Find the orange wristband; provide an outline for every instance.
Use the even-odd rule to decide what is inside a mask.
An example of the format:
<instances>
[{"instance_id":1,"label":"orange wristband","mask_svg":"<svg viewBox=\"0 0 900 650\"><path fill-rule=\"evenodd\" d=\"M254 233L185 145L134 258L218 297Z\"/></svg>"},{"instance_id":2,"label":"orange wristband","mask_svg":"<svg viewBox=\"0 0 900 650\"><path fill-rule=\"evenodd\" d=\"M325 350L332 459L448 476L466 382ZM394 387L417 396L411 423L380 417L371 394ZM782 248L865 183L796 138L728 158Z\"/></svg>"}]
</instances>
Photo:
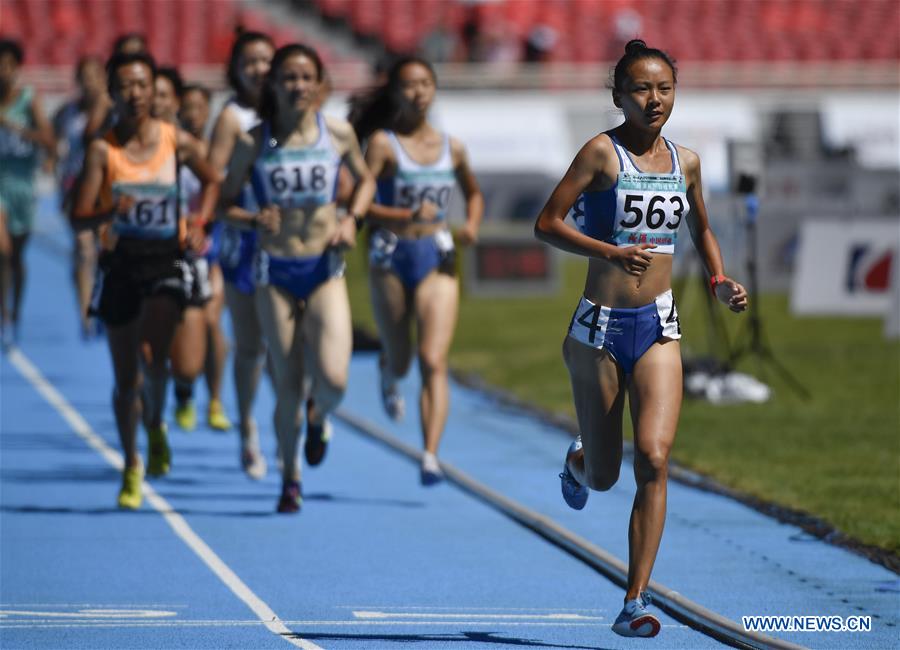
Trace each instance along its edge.
<instances>
[{"instance_id":1,"label":"orange wristband","mask_svg":"<svg viewBox=\"0 0 900 650\"><path fill-rule=\"evenodd\" d=\"M717 286L722 283L726 280L726 276L719 274L711 277L709 283L710 281L710 288L714 293Z\"/></svg>"}]
</instances>

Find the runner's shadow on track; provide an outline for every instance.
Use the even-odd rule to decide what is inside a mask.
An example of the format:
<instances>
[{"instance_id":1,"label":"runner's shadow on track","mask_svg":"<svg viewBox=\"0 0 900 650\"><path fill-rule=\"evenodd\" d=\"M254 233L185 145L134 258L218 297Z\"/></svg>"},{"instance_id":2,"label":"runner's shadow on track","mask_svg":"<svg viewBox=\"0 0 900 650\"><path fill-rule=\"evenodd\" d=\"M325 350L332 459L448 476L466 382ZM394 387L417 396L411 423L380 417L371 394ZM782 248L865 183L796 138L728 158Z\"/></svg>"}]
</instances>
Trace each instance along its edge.
<instances>
[{"instance_id":1,"label":"runner's shadow on track","mask_svg":"<svg viewBox=\"0 0 900 650\"><path fill-rule=\"evenodd\" d=\"M23 514L58 515L62 514L71 515L106 515L117 514L130 515L134 514L149 515L156 515L161 514L156 509L146 507L135 511L123 510L116 507L96 508L52 507L27 505L19 506L0 505L0 513ZM202 516L259 518L279 515L272 510L260 511L224 511L185 509L162 510L162 514L174 513L182 515L195 515Z\"/></svg>"},{"instance_id":2,"label":"runner's shadow on track","mask_svg":"<svg viewBox=\"0 0 900 650\"><path fill-rule=\"evenodd\" d=\"M177 462L177 468L180 471L195 472L201 473L232 474L236 475L242 473L236 463L231 463L218 465L208 464L195 464ZM174 458L176 463L177 459L184 456L177 448L173 453Z\"/></svg>"},{"instance_id":3,"label":"runner's shadow on track","mask_svg":"<svg viewBox=\"0 0 900 650\"><path fill-rule=\"evenodd\" d=\"M319 492L320 493L305 493L303 496L304 501L314 501L341 504L352 504L393 506L408 508L422 508L426 507L426 503L422 501L395 499L371 498L345 496Z\"/></svg>"},{"instance_id":4,"label":"runner's shadow on track","mask_svg":"<svg viewBox=\"0 0 900 650\"><path fill-rule=\"evenodd\" d=\"M52 514L97 515L122 514L157 514L155 510L149 509L130 511L126 511L116 507L96 508L49 507L43 506L30 506L32 505L14 506L5 505L0 507L0 512L6 513L23 514L39 514L43 515Z\"/></svg>"},{"instance_id":5,"label":"runner's shadow on track","mask_svg":"<svg viewBox=\"0 0 900 650\"><path fill-rule=\"evenodd\" d=\"M262 492L254 494L246 493L198 493L176 492L162 491L158 490L159 494L166 499L183 500L207 500L230 501L260 501L258 500L270 501L274 498L273 493L267 492Z\"/></svg>"},{"instance_id":6,"label":"runner's shadow on track","mask_svg":"<svg viewBox=\"0 0 900 650\"><path fill-rule=\"evenodd\" d=\"M477 643L539 648L558 648L576 650L611 650L602 646L587 646L564 644L559 644L519 638L498 636L491 632L461 632L457 634L392 635L388 634L321 634L311 633L283 635L288 638L304 639L318 641L343 640L352 641L381 641L397 643L432 643L436 642L447 643Z\"/></svg>"},{"instance_id":7,"label":"runner's shadow on track","mask_svg":"<svg viewBox=\"0 0 900 650\"><path fill-rule=\"evenodd\" d=\"M62 466L48 470L42 470L32 469L24 470L8 469L3 471L2 482L23 483L61 483L84 482L118 482L121 478L121 472L111 467L83 466Z\"/></svg>"},{"instance_id":8,"label":"runner's shadow on track","mask_svg":"<svg viewBox=\"0 0 900 650\"><path fill-rule=\"evenodd\" d=\"M409 508L422 508L426 506L425 502L420 501L339 496L322 492L303 495L304 501L310 501L341 504L360 504L372 506L385 506ZM194 493L159 491L160 495L166 499L181 500L194 500L201 501L205 500L226 501L270 501L274 498L272 492L248 493ZM217 514L215 513L204 513L179 509L178 512L196 514Z\"/></svg>"},{"instance_id":9,"label":"runner's shadow on track","mask_svg":"<svg viewBox=\"0 0 900 650\"><path fill-rule=\"evenodd\" d=\"M68 433L62 434L49 433L38 431L26 432L4 431L0 439L0 449L7 451L15 451L47 449L71 452L83 452L92 454L95 453L80 440Z\"/></svg>"}]
</instances>

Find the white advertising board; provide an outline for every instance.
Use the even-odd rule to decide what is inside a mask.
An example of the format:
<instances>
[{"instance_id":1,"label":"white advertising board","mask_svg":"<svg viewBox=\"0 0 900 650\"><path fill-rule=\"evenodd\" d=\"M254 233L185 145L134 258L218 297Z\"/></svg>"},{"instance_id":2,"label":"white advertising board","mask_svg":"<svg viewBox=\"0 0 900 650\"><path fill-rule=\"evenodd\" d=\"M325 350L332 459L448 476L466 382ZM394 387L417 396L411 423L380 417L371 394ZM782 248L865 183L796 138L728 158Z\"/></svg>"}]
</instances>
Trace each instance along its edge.
<instances>
[{"instance_id":1,"label":"white advertising board","mask_svg":"<svg viewBox=\"0 0 900 650\"><path fill-rule=\"evenodd\" d=\"M891 287L892 267L897 264L900 250L900 220L873 219L842 222L810 220L804 222L801 229L799 254L793 280L791 299L792 313L801 315L887 316L893 302Z\"/></svg>"}]
</instances>

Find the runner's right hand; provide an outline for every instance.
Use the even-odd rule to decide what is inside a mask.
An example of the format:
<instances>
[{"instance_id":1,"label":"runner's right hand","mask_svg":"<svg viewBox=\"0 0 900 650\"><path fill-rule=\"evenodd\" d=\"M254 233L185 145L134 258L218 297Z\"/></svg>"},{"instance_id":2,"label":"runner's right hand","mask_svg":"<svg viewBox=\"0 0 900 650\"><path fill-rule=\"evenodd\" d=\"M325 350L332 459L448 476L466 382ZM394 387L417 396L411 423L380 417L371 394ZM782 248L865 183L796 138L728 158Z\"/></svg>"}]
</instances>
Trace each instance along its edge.
<instances>
[{"instance_id":1,"label":"runner's right hand","mask_svg":"<svg viewBox=\"0 0 900 650\"><path fill-rule=\"evenodd\" d=\"M623 248L617 248L614 258L617 263L621 265L624 270L631 275L640 276L648 269L652 260L652 254L647 250L656 248L656 244L640 244L640 245Z\"/></svg>"},{"instance_id":2,"label":"runner's right hand","mask_svg":"<svg viewBox=\"0 0 900 650\"><path fill-rule=\"evenodd\" d=\"M420 205L413 213L412 220L419 222L432 222L436 220L439 213L439 208L437 204L428 200L423 200Z\"/></svg>"},{"instance_id":3,"label":"runner's right hand","mask_svg":"<svg viewBox=\"0 0 900 650\"><path fill-rule=\"evenodd\" d=\"M261 209L256 218L258 224L263 228L273 235L277 235L280 231L281 219L280 208L276 205L271 205Z\"/></svg>"},{"instance_id":4,"label":"runner's right hand","mask_svg":"<svg viewBox=\"0 0 900 650\"><path fill-rule=\"evenodd\" d=\"M135 198L126 194L119 194L115 204L115 212L118 214L127 215L134 206L136 202Z\"/></svg>"}]
</instances>

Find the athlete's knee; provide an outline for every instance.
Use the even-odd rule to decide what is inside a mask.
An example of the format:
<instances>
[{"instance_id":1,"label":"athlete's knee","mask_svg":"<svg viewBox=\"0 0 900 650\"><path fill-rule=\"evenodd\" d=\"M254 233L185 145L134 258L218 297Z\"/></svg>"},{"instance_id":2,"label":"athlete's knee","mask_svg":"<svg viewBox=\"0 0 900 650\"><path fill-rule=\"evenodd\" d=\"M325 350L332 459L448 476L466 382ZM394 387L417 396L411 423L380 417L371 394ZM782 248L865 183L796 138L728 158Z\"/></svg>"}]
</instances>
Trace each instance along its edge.
<instances>
[{"instance_id":1,"label":"athlete's knee","mask_svg":"<svg viewBox=\"0 0 900 650\"><path fill-rule=\"evenodd\" d=\"M585 477L587 481L587 485L590 489L598 491L608 491L617 483L619 476L619 466L611 467L595 467L585 463Z\"/></svg>"},{"instance_id":2,"label":"athlete's knee","mask_svg":"<svg viewBox=\"0 0 900 650\"><path fill-rule=\"evenodd\" d=\"M348 381L348 373L347 369L342 369L332 368L323 370L316 379L314 387L314 393L327 395L332 399L338 399L342 396L346 389Z\"/></svg>"},{"instance_id":3,"label":"athlete's knee","mask_svg":"<svg viewBox=\"0 0 900 650\"><path fill-rule=\"evenodd\" d=\"M392 375L397 378L405 377L409 370L411 363L411 354L407 353L394 355L394 358L388 360L387 365Z\"/></svg>"},{"instance_id":4,"label":"athlete's knee","mask_svg":"<svg viewBox=\"0 0 900 650\"><path fill-rule=\"evenodd\" d=\"M447 360L446 355L442 352L437 352L425 349L419 349L419 356L420 371L424 379L434 375L445 375L447 372Z\"/></svg>"},{"instance_id":5,"label":"athlete's knee","mask_svg":"<svg viewBox=\"0 0 900 650\"><path fill-rule=\"evenodd\" d=\"M667 446L659 445L654 445L648 448L635 450L634 467L636 480L640 483L663 480L667 477L669 450Z\"/></svg>"},{"instance_id":6,"label":"athlete's knee","mask_svg":"<svg viewBox=\"0 0 900 650\"><path fill-rule=\"evenodd\" d=\"M136 401L141 394L142 382L139 374L132 379L118 379L115 384L112 395L112 400L114 405L126 404L130 404Z\"/></svg>"},{"instance_id":7,"label":"athlete's knee","mask_svg":"<svg viewBox=\"0 0 900 650\"><path fill-rule=\"evenodd\" d=\"M236 357L243 361L252 362L257 362L264 352L264 347L262 342L250 343L238 340L235 344L234 351Z\"/></svg>"}]
</instances>

